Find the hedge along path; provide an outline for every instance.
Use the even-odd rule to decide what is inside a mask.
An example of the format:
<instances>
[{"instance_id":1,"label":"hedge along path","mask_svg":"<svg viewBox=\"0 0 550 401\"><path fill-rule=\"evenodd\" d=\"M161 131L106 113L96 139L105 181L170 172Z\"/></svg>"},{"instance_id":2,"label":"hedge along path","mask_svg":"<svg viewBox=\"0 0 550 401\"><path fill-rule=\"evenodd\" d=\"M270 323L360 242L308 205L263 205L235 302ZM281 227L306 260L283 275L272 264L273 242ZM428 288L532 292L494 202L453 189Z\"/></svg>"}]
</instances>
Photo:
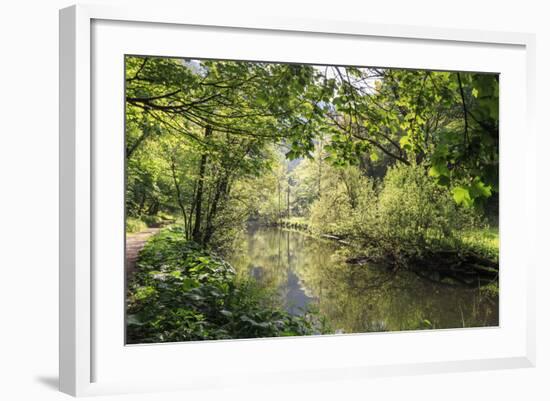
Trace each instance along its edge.
<instances>
[{"instance_id":1,"label":"hedge along path","mask_svg":"<svg viewBox=\"0 0 550 401\"><path fill-rule=\"evenodd\" d=\"M155 235L160 232L161 228L157 227L155 228L149 228L145 230L138 233L128 234L126 236L126 271L127 279L130 279L132 274L136 271L136 264L139 253L145 245L147 241L151 236Z\"/></svg>"}]
</instances>

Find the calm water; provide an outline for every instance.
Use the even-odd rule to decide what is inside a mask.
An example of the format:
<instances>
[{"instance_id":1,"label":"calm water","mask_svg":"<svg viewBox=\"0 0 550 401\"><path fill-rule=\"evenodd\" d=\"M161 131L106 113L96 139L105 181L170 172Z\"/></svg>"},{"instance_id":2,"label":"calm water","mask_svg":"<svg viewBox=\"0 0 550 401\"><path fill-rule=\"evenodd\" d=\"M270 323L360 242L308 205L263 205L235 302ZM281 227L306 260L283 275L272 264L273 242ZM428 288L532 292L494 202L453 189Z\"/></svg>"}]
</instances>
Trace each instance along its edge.
<instances>
[{"instance_id":1,"label":"calm water","mask_svg":"<svg viewBox=\"0 0 550 401\"><path fill-rule=\"evenodd\" d=\"M288 311L294 314L302 314L308 306L315 306L326 319L333 330L344 333L378 331L390 331L426 328L444 328L498 326L498 298L485 296L476 289L454 287L425 280L412 273L404 272L393 274L376 267L348 265L344 261L339 246L331 241L319 240L300 233L278 228L257 228L250 230L243 236L241 246L229 259L240 274L255 278L261 284L276 290L280 295Z\"/></svg>"}]
</instances>

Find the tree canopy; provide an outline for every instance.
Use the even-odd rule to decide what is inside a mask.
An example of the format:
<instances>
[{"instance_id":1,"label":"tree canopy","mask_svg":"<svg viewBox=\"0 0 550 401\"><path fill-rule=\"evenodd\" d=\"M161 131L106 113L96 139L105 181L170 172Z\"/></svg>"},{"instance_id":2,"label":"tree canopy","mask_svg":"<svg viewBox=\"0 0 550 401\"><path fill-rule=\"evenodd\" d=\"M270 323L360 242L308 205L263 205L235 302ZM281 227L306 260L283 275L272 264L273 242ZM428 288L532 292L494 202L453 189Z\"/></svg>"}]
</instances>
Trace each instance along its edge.
<instances>
[{"instance_id":1,"label":"tree canopy","mask_svg":"<svg viewBox=\"0 0 550 401\"><path fill-rule=\"evenodd\" d=\"M389 167L396 165L421 165L436 183L450 192L455 202L465 207L482 207L498 193L498 75L492 74L338 66L329 66L128 56L126 60L126 105L127 209L130 216L156 215L159 211L176 212L184 217L187 237L199 243L209 243L217 230L222 230L245 213L253 213L251 199L266 197L257 178L277 165L305 159L316 160L319 172L325 163L334 166L358 166L365 176L381 177ZM310 192L302 195L303 207L317 195ZM283 185L280 174L276 179L279 193ZM283 177L289 187L291 177ZM250 187L254 187L254 196L250 196ZM311 172L311 184L316 180Z\"/></svg>"}]
</instances>

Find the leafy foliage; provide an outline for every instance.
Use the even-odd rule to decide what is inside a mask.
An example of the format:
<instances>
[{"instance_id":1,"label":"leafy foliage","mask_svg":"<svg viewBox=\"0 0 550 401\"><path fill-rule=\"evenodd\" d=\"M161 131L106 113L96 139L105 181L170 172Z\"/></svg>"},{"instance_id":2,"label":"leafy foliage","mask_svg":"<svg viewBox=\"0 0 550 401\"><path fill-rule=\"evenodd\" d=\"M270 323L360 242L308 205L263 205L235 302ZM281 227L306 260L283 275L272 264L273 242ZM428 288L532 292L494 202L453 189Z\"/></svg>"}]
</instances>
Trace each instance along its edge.
<instances>
[{"instance_id":1,"label":"leafy foliage","mask_svg":"<svg viewBox=\"0 0 550 401\"><path fill-rule=\"evenodd\" d=\"M423 258L429 251L445 249L456 249L460 245L458 241L463 230L469 230L481 224L479 215L474 210L456 204L451 198L451 194L428 177L423 166L395 166L388 171L379 195L377 219L375 224L378 250L390 254L398 261L406 264L407 258Z\"/></svg>"},{"instance_id":2,"label":"leafy foliage","mask_svg":"<svg viewBox=\"0 0 550 401\"><path fill-rule=\"evenodd\" d=\"M355 253L407 270L413 261L433 265L436 252L448 252L455 258L487 256L494 272L499 250L483 233L489 231L485 221L498 222L498 184L499 94L498 75L473 73L354 67L126 56L126 194L127 232L133 232L177 222L177 228L152 238L139 256L138 267L128 293L128 338L130 342L151 342L295 335L324 331L322 321L313 312L296 318L283 311L276 294L267 292L250 280L237 277L231 266L220 257L230 256L239 233L251 224L280 225L341 241ZM420 316L414 321L421 327L433 327Z\"/></svg>"},{"instance_id":3,"label":"leafy foliage","mask_svg":"<svg viewBox=\"0 0 550 401\"><path fill-rule=\"evenodd\" d=\"M434 251L447 250L463 252L469 249L480 251L474 244L480 241L463 241L464 232L472 233L484 226L483 218L476 209L466 207L453 201L452 194L429 177L424 166L414 165L400 165L389 168L383 181L375 182L360 175L355 167L327 169L324 179L331 190L323 193L319 199L313 203L311 210L311 228L319 235L330 235L355 243L363 254L368 254L370 258L383 260L406 268L409 260L414 259L430 258ZM491 251L487 256L494 258L495 254ZM347 189L354 188L354 192Z\"/></svg>"}]
</instances>

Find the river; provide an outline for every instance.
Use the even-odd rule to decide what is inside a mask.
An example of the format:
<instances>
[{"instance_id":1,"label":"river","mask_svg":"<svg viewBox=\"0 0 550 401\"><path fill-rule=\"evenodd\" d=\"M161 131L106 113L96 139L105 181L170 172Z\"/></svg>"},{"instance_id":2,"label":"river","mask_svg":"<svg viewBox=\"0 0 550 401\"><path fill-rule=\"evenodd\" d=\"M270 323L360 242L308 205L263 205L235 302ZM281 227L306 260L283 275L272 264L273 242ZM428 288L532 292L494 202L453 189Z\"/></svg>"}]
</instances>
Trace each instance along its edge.
<instances>
[{"instance_id":1,"label":"river","mask_svg":"<svg viewBox=\"0 0 550 401\"><path fill-rule=\"evenodd\" d=\"M239 274L254 278L262 285L275 290L281 297L287 311L295 315L303 314L306 309L313 307L324 317L333 331L339 333L355 333L381 331L399 331L403 330L498 326L498 296L490 296L477 289L458 287L426 280L413 273L404 271L392 274L383 268L365 265L348 265L341 255L341 246L333 241L318 239L299 232L273 227L256 227L248 230L241 239L241 245L229 259Z\"/></svg>"}]
</instances>

